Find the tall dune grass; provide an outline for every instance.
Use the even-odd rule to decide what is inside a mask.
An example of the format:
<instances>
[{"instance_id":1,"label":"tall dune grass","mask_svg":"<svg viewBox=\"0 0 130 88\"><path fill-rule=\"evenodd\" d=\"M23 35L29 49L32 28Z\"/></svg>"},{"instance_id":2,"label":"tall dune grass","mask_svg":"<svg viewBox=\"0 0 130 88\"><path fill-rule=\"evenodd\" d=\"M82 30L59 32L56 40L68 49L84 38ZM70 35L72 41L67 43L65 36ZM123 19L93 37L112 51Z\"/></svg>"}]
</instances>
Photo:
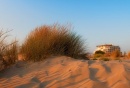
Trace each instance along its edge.
<instances>
[{"instance_id":1,"label":"tall dune grass","mask_svg":"<svg viewBox=\"0 0 130 88\"><path fill-rule=\"evenodd\" d=\"M3 58L4 56L5 65L8 66L9 66L15 63L18 59L18 45L16 40L14 41L10 44L6 46L5 51L3 55L4 55Z\"/></svg>"},{"instance_id":2,"label":"tall dune grass","mask_svg":"<svg viewBox=\"0 0 130 88\"><path fill-rule=\"evenodd\" d=\"M86 53L86 48L84 44L84 42L81 38L81 36L80 36L75 33L71 32L68 26L63 26L55 24L55 25L48 26L46 25L39 27L38 27L29 34L26 39L22 46L20 52L21 50L21 53L25 55L25 59L28 60L37 61L42 60L48 57L48 56L57 55L64 55L76 58L79 58L82 54Z\"/></svg>"},{"instance_id":3,"label":"tall dune grass","mask_svg":"<svg viewBox=\"0 0 130 88\"><path fill-rule=\"evenodd\" d=\"M4 68L8 67L16 62L17 60L18 46L16 41L10 42L12 43L7 43L7 40L6 40L8 37L8 33L11 32L7 30L7 31L0 30L0 69L4 69Z\"/></svg>"}]
</instances>

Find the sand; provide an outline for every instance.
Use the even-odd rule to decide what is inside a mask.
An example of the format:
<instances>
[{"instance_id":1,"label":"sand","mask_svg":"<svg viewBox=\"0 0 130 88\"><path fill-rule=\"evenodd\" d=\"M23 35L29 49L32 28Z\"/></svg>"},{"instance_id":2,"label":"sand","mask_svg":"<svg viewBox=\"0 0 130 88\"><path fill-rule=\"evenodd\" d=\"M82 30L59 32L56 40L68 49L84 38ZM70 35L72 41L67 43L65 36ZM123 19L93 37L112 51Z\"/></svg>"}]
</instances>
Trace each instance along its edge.
<instances>
[{"instance_id":1,"label":"sand","mask_svg":"<svg viewBox=\"0 0 130 88\"><path fill-rule=\"evenodd\" d=\"M0 72L0 88L130 88L130 60L123 60L122 62L116 61L107 61L109 62L102 61L82 60L76 60L69 57L61 56L62 57L58 57L50 58L44 61L40 62L33 63L31 62L24 62L20 61L16 64L11 67Z\"/></svg>"}]
</instances>

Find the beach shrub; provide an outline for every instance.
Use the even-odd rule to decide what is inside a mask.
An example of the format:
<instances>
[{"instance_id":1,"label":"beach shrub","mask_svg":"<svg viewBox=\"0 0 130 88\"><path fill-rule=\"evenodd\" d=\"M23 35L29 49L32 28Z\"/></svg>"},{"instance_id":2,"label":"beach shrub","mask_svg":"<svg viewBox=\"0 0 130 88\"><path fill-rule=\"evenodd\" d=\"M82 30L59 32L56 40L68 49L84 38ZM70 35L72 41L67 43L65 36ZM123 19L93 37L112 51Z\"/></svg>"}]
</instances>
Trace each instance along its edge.
<instances>
[{"instance_id":1,"label":"beach shrub","mask_svg":"<svg viewBox=\"0 0 130 88\"><path fill-rule=\"evenodd\" d=\"M97 58L93 58L92 60L99 60Z\"/></svg>"},{"instance_id":2,"label":"beach shrub","mask_svg":"<svg viewBox=\"0 0 130 88\"><path fill-rule=\"evenodd\" d=\"M94 58L99 58L105 56L102 54L94 54Z\"/></svg>"},{"instance_id":3,"label":"beach shrub","mask_svg":"<svg viewBox=\"0 0 130 88\"><path fill-rule=\"evenodd\" d=\"M95 54L104 54L106 53L100 50L98 51L96 51Z\"/></svg>"},{"instance_id":4,"label":"beach shrub","mask_svg":"<svg viewBox=\"0 0 130 88\"><path fill-rule=\"evenodd\" d=\"M94 58L104 57L105 52L98 50L100 51L96 51L94 54Z\"/></svg>"},{"instance_id":5,"label":"beach shrub","mask_svg":"<svg viewBox=\"0 0 130 88\"><path fill-rule=\"evenodd\" d=\"M110 59L105 57L101 57L103 58L100 58L100 60L107 61L111 60Z\"/></svg>"},{"instance_id":6,"label":"beach shrub","mask_svg":"<svg viewBox=\"0 0 130 88\"><path fill-rule=\"evenodd\" d=\"M120 51L118 50L116 50L112 52L111 55L112 58L116 58L121 56Z\"/></svg>"},{"instance_id":7,"label":"beach shrub","mask_svg":"<svg viewBox=\"0 0 130 88\"><path fill-rule=\"evenodd\" d=\"M18 59L18 46L17 41L15 41L13 42L7 46L6 47L3 58L4 58L4 59L6 66L9 66L15 63Z\"/></svg>"},{"instance_id":8,"label":"beach shrub","mask_svg":"<svg viewBox=\"0 0 130 88\"><path fill-rule=\"evenodd\" d=\"M38 27L32 31L30 33L25 40L25 41L22 46L20 50L21 53L25 55L25 59L28 60L35 61L39 61L44 59L48 57L48 56L57 55L64 55L76 58L78 58L84 54L86 53L86 46L84 44L84 40L81 39L81 36L80 36L73 32L71 32L69 27L67 26L63 26L56 24L52 25L49 25L51 26L46 25L39 27Z\"/></svg>"},{"instance_id":9,"label":"beach shrub","mask_svg":"<svg viewBox=\"0 0 130 88\"><path fill-rule=\"evenodd\" d=\"M5 31L1 30L0 33L0 64L1 66L0 67L2 67L2 69L8 67L16 62L17 58L17 51L18 53L17 46L18 48L17 44L17 41L16 41L9 43L8 43L6 39L8 38L8 33L11 31L6 30L8 31Z\"/></svg>"},{"instance_id":10,"label":"beach shrub","mask_svg":"<svg viewBox=\"0 0 130 88\"><path fill-rule=\"evenodd\" d=\"M119 58L114 58L114 60L122 60Z\"/></svg>"},{"instance_id":11,"label":"beach shrub","mask_svg":"<svg viewBox=\"0 0 130 88\"><path fill-rule=\"evenodd\" d=\"M127 55L127 56L130 60L130 50Z\"/></svg>"}]
</instances>

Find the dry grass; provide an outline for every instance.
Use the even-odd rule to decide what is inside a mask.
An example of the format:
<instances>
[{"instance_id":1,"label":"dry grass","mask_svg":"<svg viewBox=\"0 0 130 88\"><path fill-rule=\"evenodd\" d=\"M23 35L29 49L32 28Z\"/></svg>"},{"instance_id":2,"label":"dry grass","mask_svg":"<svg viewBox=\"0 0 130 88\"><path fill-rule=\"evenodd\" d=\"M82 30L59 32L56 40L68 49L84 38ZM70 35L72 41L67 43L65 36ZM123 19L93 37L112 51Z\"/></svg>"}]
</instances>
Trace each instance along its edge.
<instances>
[{"instance_id":1,"label":"dry grass","mask_svg":"<svg viewBox=\"0 0 130 88\"><path fill-rule=\"evenodd\" d=\"M17 50L18 46L16 41L9 43L8 44L6 38L8 38L8 33L11 31L6 30L8 31L5 31L1 30L0 33L0 59L2 63L0 65L4 65L4 68L9 66L15 63L17 59L17 55L18 49Z\"/></svg>"},{"instance_id":2,"label":"dry grass","mask_svg":"<svg viewBox=\"0 0 130 88\"><path fill-rule=\"evenodd\" d=\"M26 39L20 51L25 55L25 59L28 60L37 61L42 60L49 56L54 55L64 55L76 58L79 58L82 54L86 53L86 49L85 49L86 47L84 46L84 42L81 38L81 37L76 34L77 33L70 32L70 30L68 26L63 26L56 24L55 25L49 26L45 25L45 26L38 27L29 34Z\"/></svg>"},{"instance_id":3,"label":"dry grass","mask_svg":"<svg viewBox=\"0 0 130 88\"><path fill-rule=\"evenodd\" d=\"M8 66L13 64L17 61L18 57L17 54L18 56L18 46L17 41L15 41L13 42L7 46L6 47L4 54L3 58L4 56L4 60L7 67Z\"/></svg>"},{"instance_id":4,"label":"dry grass","mask_svg":"<svg viewBox=\"0 0 130 88\"><path fill-rule=\"evenodd\" d=\"M127 56L130 60L130 50L127 54Z\"/></svg>"},{"instance_id":5,"label":"dry grass","mask_svg":"<svg viewBox=\"0 0 130 88\"><path fill-rule=\"evenodd\" d=\"M112 52L111 55L112 58L116 58L121 56L120 51L118 50L116 50Z\"/></svg>"}]
</instances>

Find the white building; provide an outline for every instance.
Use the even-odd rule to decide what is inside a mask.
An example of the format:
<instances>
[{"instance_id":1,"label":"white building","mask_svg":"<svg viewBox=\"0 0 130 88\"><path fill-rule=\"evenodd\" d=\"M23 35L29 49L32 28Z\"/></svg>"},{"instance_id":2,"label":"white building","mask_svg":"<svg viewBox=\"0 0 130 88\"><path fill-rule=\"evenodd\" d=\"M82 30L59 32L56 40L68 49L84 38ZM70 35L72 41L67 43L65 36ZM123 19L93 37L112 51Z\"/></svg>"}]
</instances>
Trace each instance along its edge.
<instances>
[{"instance_id":1,"label":"white building","mask_svg":"<svg viewBox=\"0 0 130 88\"><path fill-rule=\"evenodd\" d=\"M106 53L110 53L116 50L119 50L120 53L120 48L121 47L110 44L105 44L103 45L98 45L95 51L95 52L98 51L102 51Z\"/></svg>"}]
</instances>

